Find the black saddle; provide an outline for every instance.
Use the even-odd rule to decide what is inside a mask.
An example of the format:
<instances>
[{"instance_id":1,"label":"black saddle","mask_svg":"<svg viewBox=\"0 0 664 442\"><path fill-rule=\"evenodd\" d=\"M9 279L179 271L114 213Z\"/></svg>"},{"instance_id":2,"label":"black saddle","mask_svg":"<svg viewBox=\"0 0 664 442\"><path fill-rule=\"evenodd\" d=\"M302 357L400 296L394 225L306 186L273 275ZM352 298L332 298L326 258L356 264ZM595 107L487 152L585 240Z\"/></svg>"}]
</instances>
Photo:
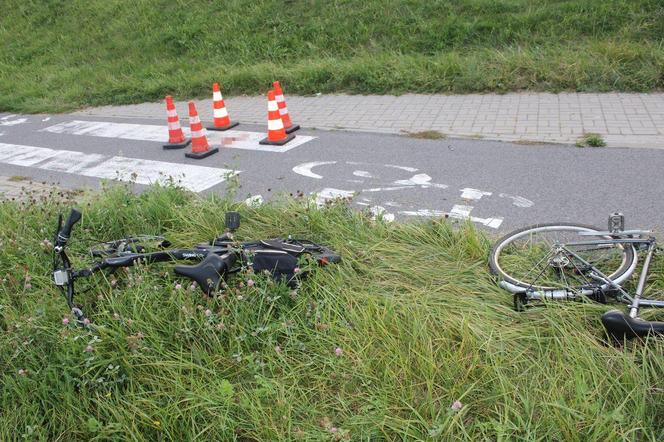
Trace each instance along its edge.
<instances>
[{"instance_id":1,"label":"black saddle","mask_svg":"<svg viewBox=\"0 0 664 442\"><path fill-rule=\"evenodd\" d=\"M222 280L226 275L234 264L236 259L235 254L230 252L220 256L211 252L200 262L195 265L175 265L174 272L179 275L184 276L196 282L205 293L209 294L214 291L218 290L220 284Z\"/></svg>"},{"instance_id":2,"label":"black saddle","mask_svg":"<svg viewBox=\"0 0 664 442\"><path fill-rule=\"evenodd\" d=\"M664 335L664 322L654 321L646 321L641 319L633 318L618 310L611 310L603 315L601 319L603 324L611 337L621 340L627 338L644 337L648 335Z\"/></svg>"}]
</instances>

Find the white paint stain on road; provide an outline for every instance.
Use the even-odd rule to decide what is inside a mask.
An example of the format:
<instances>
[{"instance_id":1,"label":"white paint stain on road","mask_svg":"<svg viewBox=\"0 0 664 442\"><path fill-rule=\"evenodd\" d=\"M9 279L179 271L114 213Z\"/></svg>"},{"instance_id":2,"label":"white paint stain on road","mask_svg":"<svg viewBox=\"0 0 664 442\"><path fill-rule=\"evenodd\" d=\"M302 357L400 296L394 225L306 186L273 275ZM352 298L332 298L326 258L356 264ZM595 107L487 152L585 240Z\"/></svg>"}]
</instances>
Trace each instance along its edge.
<instances>
[{"instance_id":1,"label":"white paint stain on road","mask_svg":"<svg viewBox=\"0 0 664 442\"><path fill-rule=\"evenodd\" d=\"M164 143L168 142L168 131L166 125L151 125L73 120L65 123L61 123L42 129L42 131L60 134L82 135L100 137ZM266 137L266 133L233 130L223 132L211 131L207 133L209 143L213 146L220 146L224 148L231 148L282 153L301 145L316 138L311 136L297 135L293 140L282 146L259 145L259 141ZM191 133L188 128L183 128L186 137Z\"/></svg>"},{"instance_id":2,"label":"white paint stain on road","mask_svg":"<svg viewBox=\"0 0 664 442\"><path fill-rule=\"evenodd\" d=\"M0 143L0 163L26 167L33 167L44 170L76 174L97 178L130 181L147 185L155 183L162 183L173 182L191 191L200 192L224 181L228 177L240 172L226 169L122 157L118 156L110 157L99 154L86 154L78 151L60 150L31 146Z\"/></svg>"}]
</instances>

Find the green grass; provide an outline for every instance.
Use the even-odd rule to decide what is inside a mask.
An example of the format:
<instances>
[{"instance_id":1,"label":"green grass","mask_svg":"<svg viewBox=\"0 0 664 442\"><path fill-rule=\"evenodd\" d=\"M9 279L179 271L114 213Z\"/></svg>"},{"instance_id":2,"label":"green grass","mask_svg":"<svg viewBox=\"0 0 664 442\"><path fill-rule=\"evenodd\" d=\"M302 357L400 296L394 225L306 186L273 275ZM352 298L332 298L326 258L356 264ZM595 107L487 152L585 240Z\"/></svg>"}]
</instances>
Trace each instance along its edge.
<instances>
[{"instance_id":1,"label":"green grass","mask_svg":"<svg viewBox=\"0 0 664 442\"><path fill-rule=\"evenodd\" d=\"M0 22L0 110L27 112L63 111L90 105L133 103L161 99L168 93L181 98L208 97L211 82L220 81L225 94L263 94L275 78L283 81L288 93L347 92L353 93L470 92L526 90L559 91L650 91L663 88L664 46L664 7L659 0L579 0L557 1L533 0L388 1L325 0L192 2L147 0L67 1L6 0Z\"/></svg>"},{"instance_id":2,"label":"green grass","mask_svg":"<svg viewBox=\"0 0 664 442\"><path fill-rule=\"evenodd\" d=\"M585 134L577 140L576 145L578 147L605 147L607 142L603 139L601 135L592 133L587 133L589 134Z\"/></svg>"},{"instance_id":3,"label":"green grass","mask_svg":"<svg viewBox=\"0 0 664 442\"><path fill-rule=\"evenodd\" d=\"M3 202L0 206L0 439L59 440L442 440L660 440L664 437L662 383L664 363L662 340L619 347L606 344L598 316L608 307L590 303L559 303L518 314L511 309L511 297L498 288L486 269L490 239L468 226L439 221L416 224L383 224L339 204L321 211L302 201L284 200L254 209L216 196L203 199L172 188L154 188L135 197L127 187L113 187L98 195L78 196L84 219L75 229L71 248L75 265L85 265L86 239L106 239L138 233L166 234L178 247L211 239L223 231L223 213L230 208L241 210L244 222L237 234L238 239L263 238L290 233L326 243L343 254L344 263L315 271L295 293L254 274L256 286L246 287L244 275L232 280L227 295L206 298L169 272L169 266L138 268L106 278L101 275L78 287L95 329L89 330L61 323L68 314L63 298L50 281L50 252L42 242L51 237L55 216L72 206L71 195L29 195L21 202ZM661 262L653 279L660 290L664 285ZM457 399L464 405L456 412L449 407Z\"/></svg>"}]
</instances>

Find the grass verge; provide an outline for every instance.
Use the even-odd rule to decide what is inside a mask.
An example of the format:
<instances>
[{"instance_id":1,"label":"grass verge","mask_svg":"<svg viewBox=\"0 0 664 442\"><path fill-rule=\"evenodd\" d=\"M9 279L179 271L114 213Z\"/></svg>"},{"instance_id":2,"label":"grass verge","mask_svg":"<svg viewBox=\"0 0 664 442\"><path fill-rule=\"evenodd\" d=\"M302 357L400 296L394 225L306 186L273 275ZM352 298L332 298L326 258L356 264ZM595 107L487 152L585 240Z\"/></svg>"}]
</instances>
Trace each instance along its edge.
<instances>
[{"instance_id":1,"label":"grass verge","mask_svg":"<svg viewBox=\"0 0 664 442\"><path fill-rule=\"evenodd\" d=\"M242 277L231 281L232 291L208 299L168 272L169 267L133 268L130 272L91 279L80 299L96 327L94 332L62 323L68 317L64 301L50 281L50 252L42 240L50 238L55 217L73 204L67 195L30 195L21 202L2 202L0 213L0 407L11 412L0 414L0 439L9 440L21 436L33 440L77 439L158 440L428 440L661 440L664 435L661 380L664 375L663 343L656 341L619 348L604 344L599 315L607 307L591 303L557 304L523 313L512 312L510 297L496 286L486 268L489 239L469 226L437 221L415 224L383 224L339 204L320 211L303 201L285 200L253 209L219 197L200 198L173 188L153 188L136 197L127 187L114 187L78 201L84 215L72 238L75 265L83 265L88 238L107 239L141 233L164 233L178 247L209 240L223 231L223 213L230 208L241 210L244 222L236 237L246 239L291 234L324 242L343 254L344 263L318 270L294 293L259 276L251 288ZM661 264L656 283L663 285Z\"/></svg>"},{"instance_id":2,"label":"grass verge","mask_svg":"<svg viewBox=\"0 0 664 442\"><path fill-rule=\"evenodd\" d=\"M281 79L289 93L345 92L382 94L410 92L455 93L522 90L559 91L653 91L664 87L664 50L660 41L664 31L664 8L658 0L574 0L561 2L521 0L465 0L454 2L387 1L375 2L314 0L283 3L265 0L250 2L157 2L153 0L99 2L7 0L0 25L0 110L20 112L66 111L83 106L132 103L162 99L166 93L182 98L209 96L212 81L220 82L225 94L263 94L274 79Z\"/></svg>"}]
</instances>

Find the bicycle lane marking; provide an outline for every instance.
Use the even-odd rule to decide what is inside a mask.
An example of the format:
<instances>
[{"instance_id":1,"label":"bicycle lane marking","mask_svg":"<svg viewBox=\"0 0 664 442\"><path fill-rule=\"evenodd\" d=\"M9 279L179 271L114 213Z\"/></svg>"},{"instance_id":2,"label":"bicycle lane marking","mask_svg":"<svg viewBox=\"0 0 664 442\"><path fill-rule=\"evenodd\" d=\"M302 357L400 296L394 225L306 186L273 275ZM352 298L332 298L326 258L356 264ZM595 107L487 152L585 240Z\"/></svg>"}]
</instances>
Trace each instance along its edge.
<instances>
[{"instance_id":1,"label":"bicycle lane marking","mask_svg":"<svg viewBox=\"0 0 664 442\"><path fill-rule=\"evenodd\" d=\"M229 177L241 172L228 169L132 158L117 156L111 157L99 154L88 154L77 151L61 150L32 146L0 143L0 163L64 173L76 174L96 178L135 182L139 184L167 183L172 181L189 190L199 192L225 181Z\"/></svg>"},{"instance_id":2,"label":"bicycle lane marking","mask_svg":"<svg viewBox=\"0 0 664 442\"><path fill-rule=\"evenodd\" d=\"M74 120L69 122L61 123L41 129L41 131L59 134L80 135L141 141L150 141L164 143L168 142L168 131L166 125L155 125L122 123ZM266 137L265 133L238 130L229 130L224 132L214 131L206 131L208 139L211 145L216 145L228 148L283 153L317 138L309 135L297 135L293 140L282 146L260 145L259 141ZM190 136L190 128L182 127L185 136Z\"/></svg>"},{"instance_id":3,"label":"bicycle lane marking","mask_svg":"<svg viewBox=\"0 0 664 442\"><path fill-rule=\"evenodd\" d=\"M419 189L447 190L449 185L432 182L432 178L424 173L419 173L417 168L387 164L380 164L345 162L345 164L356 166L365 166L360 170L352 170L352 176L356 178L379 179L379 175L372 172L377 167L383 167L403 170L413 175L406 179L389 180L389 184L382 184L378 187L370 187L370 183L355 179L348 179L344 181L361 184L361 189L355 190L350 190L328 187L316 192L316 201L320 204L338 198L347 198L353 196L361 195L354 204L365 207L375 216L383 215L384 219L394 219L394 214L387 211L384 206L395 208L395 214L418 217L446 217L474 222L496 230L502 225L504 218L499 216L492 216L484 218L470 215L475 208L472 204L478 204L481 200L492 197L511 200L512 204L520 208L532 207L533 202L523 197L503 193L497 194L493 192L468 187L459 189L461 199L464 204L453 204L452 208L448 211L438 209L411 207L406 207L412 199L410 192ZM332 161L315 161L296 165L292 170L299 175L320 180L324 178L321 173L312 171L316 167L335 165L343 168L344 162ZM389 201L381 201L381 195L388 191L395 196L401 196L401 202ZM350 174L350 168L343 171ZM406 194L401 193L406 190ZM378 201L373 200L378 197Z\"/></svg>"}]
</instances>

